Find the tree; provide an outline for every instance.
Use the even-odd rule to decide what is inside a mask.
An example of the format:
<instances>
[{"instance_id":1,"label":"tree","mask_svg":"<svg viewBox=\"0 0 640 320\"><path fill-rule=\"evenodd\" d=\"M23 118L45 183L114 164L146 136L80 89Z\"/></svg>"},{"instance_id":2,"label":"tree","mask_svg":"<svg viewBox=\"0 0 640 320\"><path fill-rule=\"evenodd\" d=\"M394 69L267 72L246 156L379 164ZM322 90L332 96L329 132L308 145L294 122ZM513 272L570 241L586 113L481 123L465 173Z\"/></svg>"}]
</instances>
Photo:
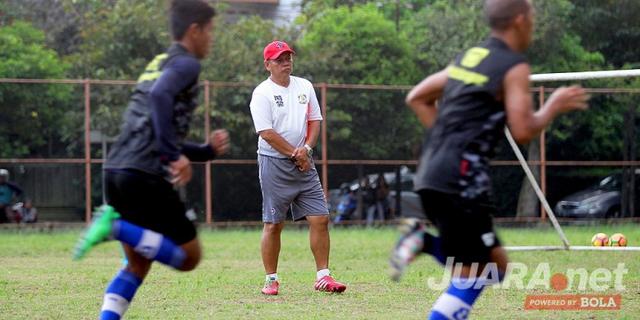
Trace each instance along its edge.
<instances>
[{"instance_id":1,"label":"tree","mask_svg":"<svg viewBox=\"0 0 640 320\"><path fill-rule=\"evenodd\" d=\"M139 0L134 2L123 0L119 0L105 3L85 1L85 5L93 5L94 9L85 12L81 20L82 40L77 53L72 55L67 58L74 61L74 67L72 72L75 76L85 78L112 79L135 79L153 57L162 52L168 47L170 40L166 15L166 7L162 5L163 1L153 0Z\"/></svg>"},{"instance_id":2,"label":"tree","mask_svg":"<svg viewBox=\"0 0 640 320\"><path fill-rule=\"evenodd\" d=\"M445 68L462 50L474 46L487 37L489 30L482 19L482 2L471 0L454 1L436 0L430 5L424 7L408 21L406 27L407 33L412 45L412 50L418 72L413 76L413 82L416 82L430 74Z\"/></svg>"},{"instance_id":3,"label":"tree","mask_svg":"<svg viewBox=\"0 0 640 320\"><path fill-rule=\"evenodd\" d=\"M0 158L50 155L64 144L58 143L66 131L70 130L69 126L65 126L66 114L72 107L67 103L71 94L70 86L47 84L34 84L30 85L14 84L0 84L0 111L3 115L0 119ZM44 34L27 23L15 20L12 24L0 28L0 78L64 78L68 65L60 61L56 53L44 46Z\"/></svg>"},{"instance_id":4,"label":"tree","mask_svg":"<svg viewBox=\"0 0 640 320\"><path fill-rule=\"evenodd\" d=\"M624 0L614 1L572 0L576 7L572 15L572 28L582 39L585 46L590 49L602 52L607 63L615 68L629 69L638 67L640 63L638 46L628 45L640 42L640 27L637 23L637 17L640 12L640 3L636 1ZM618 119L615 129L623 128L623 132L606 140L620 142L620 134L624 137L622 141L622 150L623 160L635 160L637 153L636 145L637 137L637 101L627 96L617 96L611 100L620 106L612 113L612 117ZM623 215L635 215L635 167L624 167L623 171L622 202L621 206ZM637 88L638 81L606 81L614 85L626 87ZM620 130L612 130L616 132Z\"/></svg>"},{"instance_id":5,"label":"tree","mask_svg":"<svg viewBox=\"0 0 640 320\"><path fill-rule=\"evenodd\" d=\"M598 0L571 0L576 8L571 14L570 23L571 29L581 37L583 45L589 50L602 53L607 63L617 68L621 68L626 64L637 66L640 62L640 48L634 44L640 42L640 26L637 22L637 18L640 13L640 2L633 0L602 1Z\"/></svg>"},{"instance_id":6,"label":"tree","mask_svg":"<svg viewBox=\"0 0 640 320\"><path fill-rule=\"evenodd\" d=\"M164 2L156 0L141 0L133 2L122 0L112 0L104 2L92 0L79 0L68 10L74 10L81 16L78 20L81 40L75 53L68 55L64 60L73 61L73 67L70 71L71 77L79 78L135 80L153 58L164 51L170 45L170 40ZM109 136L117 135L123 112L127 104L132 87L127 85L92 86L92 110L91 127Z\"/></svg>"},{"instance_id":7,"label":"tree","mask_svg":"<svg viewBox=\"0 0 640 320\"><path fill-rule=\"evenodd\" d=\"M411 78L410 74L414 69L411 59L409 42L403 33L398 34L395 30L393 22L387 19L373 4L349 7L343 6L325 11L305 27L298 44L300 58L296 68L314 82L366 84L408 84ZM328 133L332 146L331 153L333 158L377 158L386 159L393 158L406 159L413 155L412 147L420 136L420 130L414 118L404 106L402 93L397 91L392 92L332 89L328 98ZM379 129L385 128L384 135Z\"/></svg>"}]
</instances>

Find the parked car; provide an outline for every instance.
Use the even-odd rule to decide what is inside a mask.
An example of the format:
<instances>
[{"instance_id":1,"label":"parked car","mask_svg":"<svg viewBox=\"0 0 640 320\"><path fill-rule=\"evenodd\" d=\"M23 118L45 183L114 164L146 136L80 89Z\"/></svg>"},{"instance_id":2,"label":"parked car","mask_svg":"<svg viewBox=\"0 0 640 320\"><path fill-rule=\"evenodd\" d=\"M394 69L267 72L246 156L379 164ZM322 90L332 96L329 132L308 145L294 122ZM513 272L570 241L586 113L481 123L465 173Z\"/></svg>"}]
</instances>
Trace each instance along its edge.
<instances>
[{"instance_id":1,"label":"parked car","mask_svg":"<svg viewBox=\"0 0 640 320\"><path fill-rule=\"evenodd\" d=\"M555 211L556 215L560 217L585 218L608 218L618 216L621 209L621 196L622 178L621 174L614 174L606 177L596 184L586 189L570 195L564 198L556 204Z\"/></svg>"},{"instance_id":2,"label":"parked car","mask_svg":"<svg viewBox=\"0 0 640 320\"><path fill-rule=\"evenodd\" d=\"M407 217L424 218L420 196L413 192L413 185L414 173L410 171L408 167L402 167L400 172L401 180L401 193L400 197L401 203L401 217ZM329 210L334 213L342 214L346 209L353 213L353 198L349 196L349 192L352 195L357 192L360 187L358 179L348 182L342 183L340 189L329 189ZM396 204L396 172L385 172L383 175L390 189L388 200L391 208L395 210ZM366 176L369 185L375 185L378 174L370 174Z\"/></svg>"}]
</instances>

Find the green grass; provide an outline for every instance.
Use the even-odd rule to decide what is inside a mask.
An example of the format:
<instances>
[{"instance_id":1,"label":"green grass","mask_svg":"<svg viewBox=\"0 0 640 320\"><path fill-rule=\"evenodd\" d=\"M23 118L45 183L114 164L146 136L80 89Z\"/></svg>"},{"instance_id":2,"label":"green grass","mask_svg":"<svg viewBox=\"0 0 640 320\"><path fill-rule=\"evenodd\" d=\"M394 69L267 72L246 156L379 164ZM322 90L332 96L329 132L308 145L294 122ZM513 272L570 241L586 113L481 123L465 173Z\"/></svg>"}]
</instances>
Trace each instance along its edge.
<instances>
[{"instance_id":1,"label":"green grass","mask_svg":"<svg viewBox=\"0 0 640 320\"><path fill-rule=\"evenodd\" d=\"M157 263L144 284L140 289L126 315L130 319L423 319L441 292L427 288L427 277L434 276L439 280L444 270L431 259L422 258L415 262L400 283L392 283L387 276L387 255L397 236L394 229L332 229L331 267L335 276L350 286L343 295L319 293L313 290L315 271L306 231L284 231L279 273L281 284L280 296L264 297L258 292L264 282L259 247L260 231L221 230L200 232L205 251L203 261L195 271L181 274ZM104 289L120 266L120 251L114 242L99 246L80 262L71 262L71 254L78 232L30 233L0 232L0 319L95 319L100 309ZM640 313L640 252L589 252L510 252L510 260L526 263L532 270L540 262L549 262L552 273L583 267L590 271L600 267L614 269L618 263L625 263L630 272L623 277L626 290L622 292L622 309L618 311L523 311L524 299L527 294L555 294L552 290L487 289L473 309L472 319L636 319ZM558 245L560 241L551 228L538 229L499 229L501 237L506 245ZM597 232L626 234L632 245L640 245L640 228L636 225L564 228L572 244L588 245L592 235ZM597 293L571 291L563 293ZM613 289L604 293L614 293Z\"/></svg>"}]
</instances>

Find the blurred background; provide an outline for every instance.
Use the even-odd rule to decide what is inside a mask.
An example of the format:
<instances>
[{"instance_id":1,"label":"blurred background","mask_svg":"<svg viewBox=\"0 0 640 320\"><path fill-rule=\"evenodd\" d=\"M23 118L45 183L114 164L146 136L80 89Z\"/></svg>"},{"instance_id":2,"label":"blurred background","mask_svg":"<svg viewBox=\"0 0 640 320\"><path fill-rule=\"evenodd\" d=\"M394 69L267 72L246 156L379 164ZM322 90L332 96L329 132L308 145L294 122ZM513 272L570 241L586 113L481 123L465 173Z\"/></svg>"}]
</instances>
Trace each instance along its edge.
<instances>
[{"instance_id":1,"label":"blurred background","mask_svg":"<svg viewBox=\"0 0 640 320\"><path fill-rule=\"evenodd\" d=\"M481 16L481 0L359 1L318 0L314 1L243 0L239 1L212 1L218 12L212 54L203 61L201 104L192 125L191 140L203 141L207 131L222 126L230 131L233 145L230 154L213 162L195 164L194 181L182 192L198 222L260 221L261 197L255 164L257 141L248 106L253 88L268 76L262 65L262 48L273 39L286 40L296 51L294 74L313 81L326 116L321 141L314 155L336 222L389 220L401 216L421 216L419 201L411 191L413 172L426 134L403 101L408 89L427 75L445 67L458 52L484 39L488 33ZM137 76L155 55L164 51L170 42L166 18L167 0L5 0L0 3L0 167L8 171L7 179L24 191L12 201L23 202L29 198L38 209L38 221L85 222L92 207L102 203L101 161L119 130L120 119ZM638 218L637 180L639 80L632 78L580 81L592 94L590 111L561 117L540 138L522 149L557 215L566 219ZM535 41L527 54L535 73L628 69L640 66L640 28L637 23L640 1L550 0L534 2L537 10ZM506 141L500 148L492 169L498 216L511 219L542 219L546 217ZM558 83L536 83L532 91L538 104Z\"/></svg>"}]
</instances>

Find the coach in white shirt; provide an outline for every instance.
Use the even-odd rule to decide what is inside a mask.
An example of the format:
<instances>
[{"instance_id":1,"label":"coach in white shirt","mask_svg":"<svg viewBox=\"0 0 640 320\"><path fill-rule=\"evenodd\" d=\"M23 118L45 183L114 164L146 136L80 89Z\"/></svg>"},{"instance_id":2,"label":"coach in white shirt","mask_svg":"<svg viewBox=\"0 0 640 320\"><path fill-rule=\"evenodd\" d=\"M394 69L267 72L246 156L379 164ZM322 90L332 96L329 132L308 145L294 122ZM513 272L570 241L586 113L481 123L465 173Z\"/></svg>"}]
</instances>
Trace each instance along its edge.
<instances>
[{"instance_id":1,"label":"coach in white shirt","mask_svg":"<svg viewBox=\"0 0 640 320\"><path fill-rule=\"evenodd\" d=\"M289 209L294 221L306 219L310 227L310 246L316 262L317 276L314 288L321 291L341 292L347 289L345 285L335 281L330 275L328 265L330 246L328 227L329 215L322 187L312 158L313 148L316 144L322 118L317 98L313 86L307 79L291 76L294 52L284 41L274 41L264 48L264 66L271 76L255 88L250 105L251 113L256 131L259 135L258 150L259 175L263 198L263 207L262 212L264 225L261 246L262 259L267 277L262 293L268 295L277 295L279 286L277 268L280 249L280 236Z\"/></svg>"}]
</instances>

